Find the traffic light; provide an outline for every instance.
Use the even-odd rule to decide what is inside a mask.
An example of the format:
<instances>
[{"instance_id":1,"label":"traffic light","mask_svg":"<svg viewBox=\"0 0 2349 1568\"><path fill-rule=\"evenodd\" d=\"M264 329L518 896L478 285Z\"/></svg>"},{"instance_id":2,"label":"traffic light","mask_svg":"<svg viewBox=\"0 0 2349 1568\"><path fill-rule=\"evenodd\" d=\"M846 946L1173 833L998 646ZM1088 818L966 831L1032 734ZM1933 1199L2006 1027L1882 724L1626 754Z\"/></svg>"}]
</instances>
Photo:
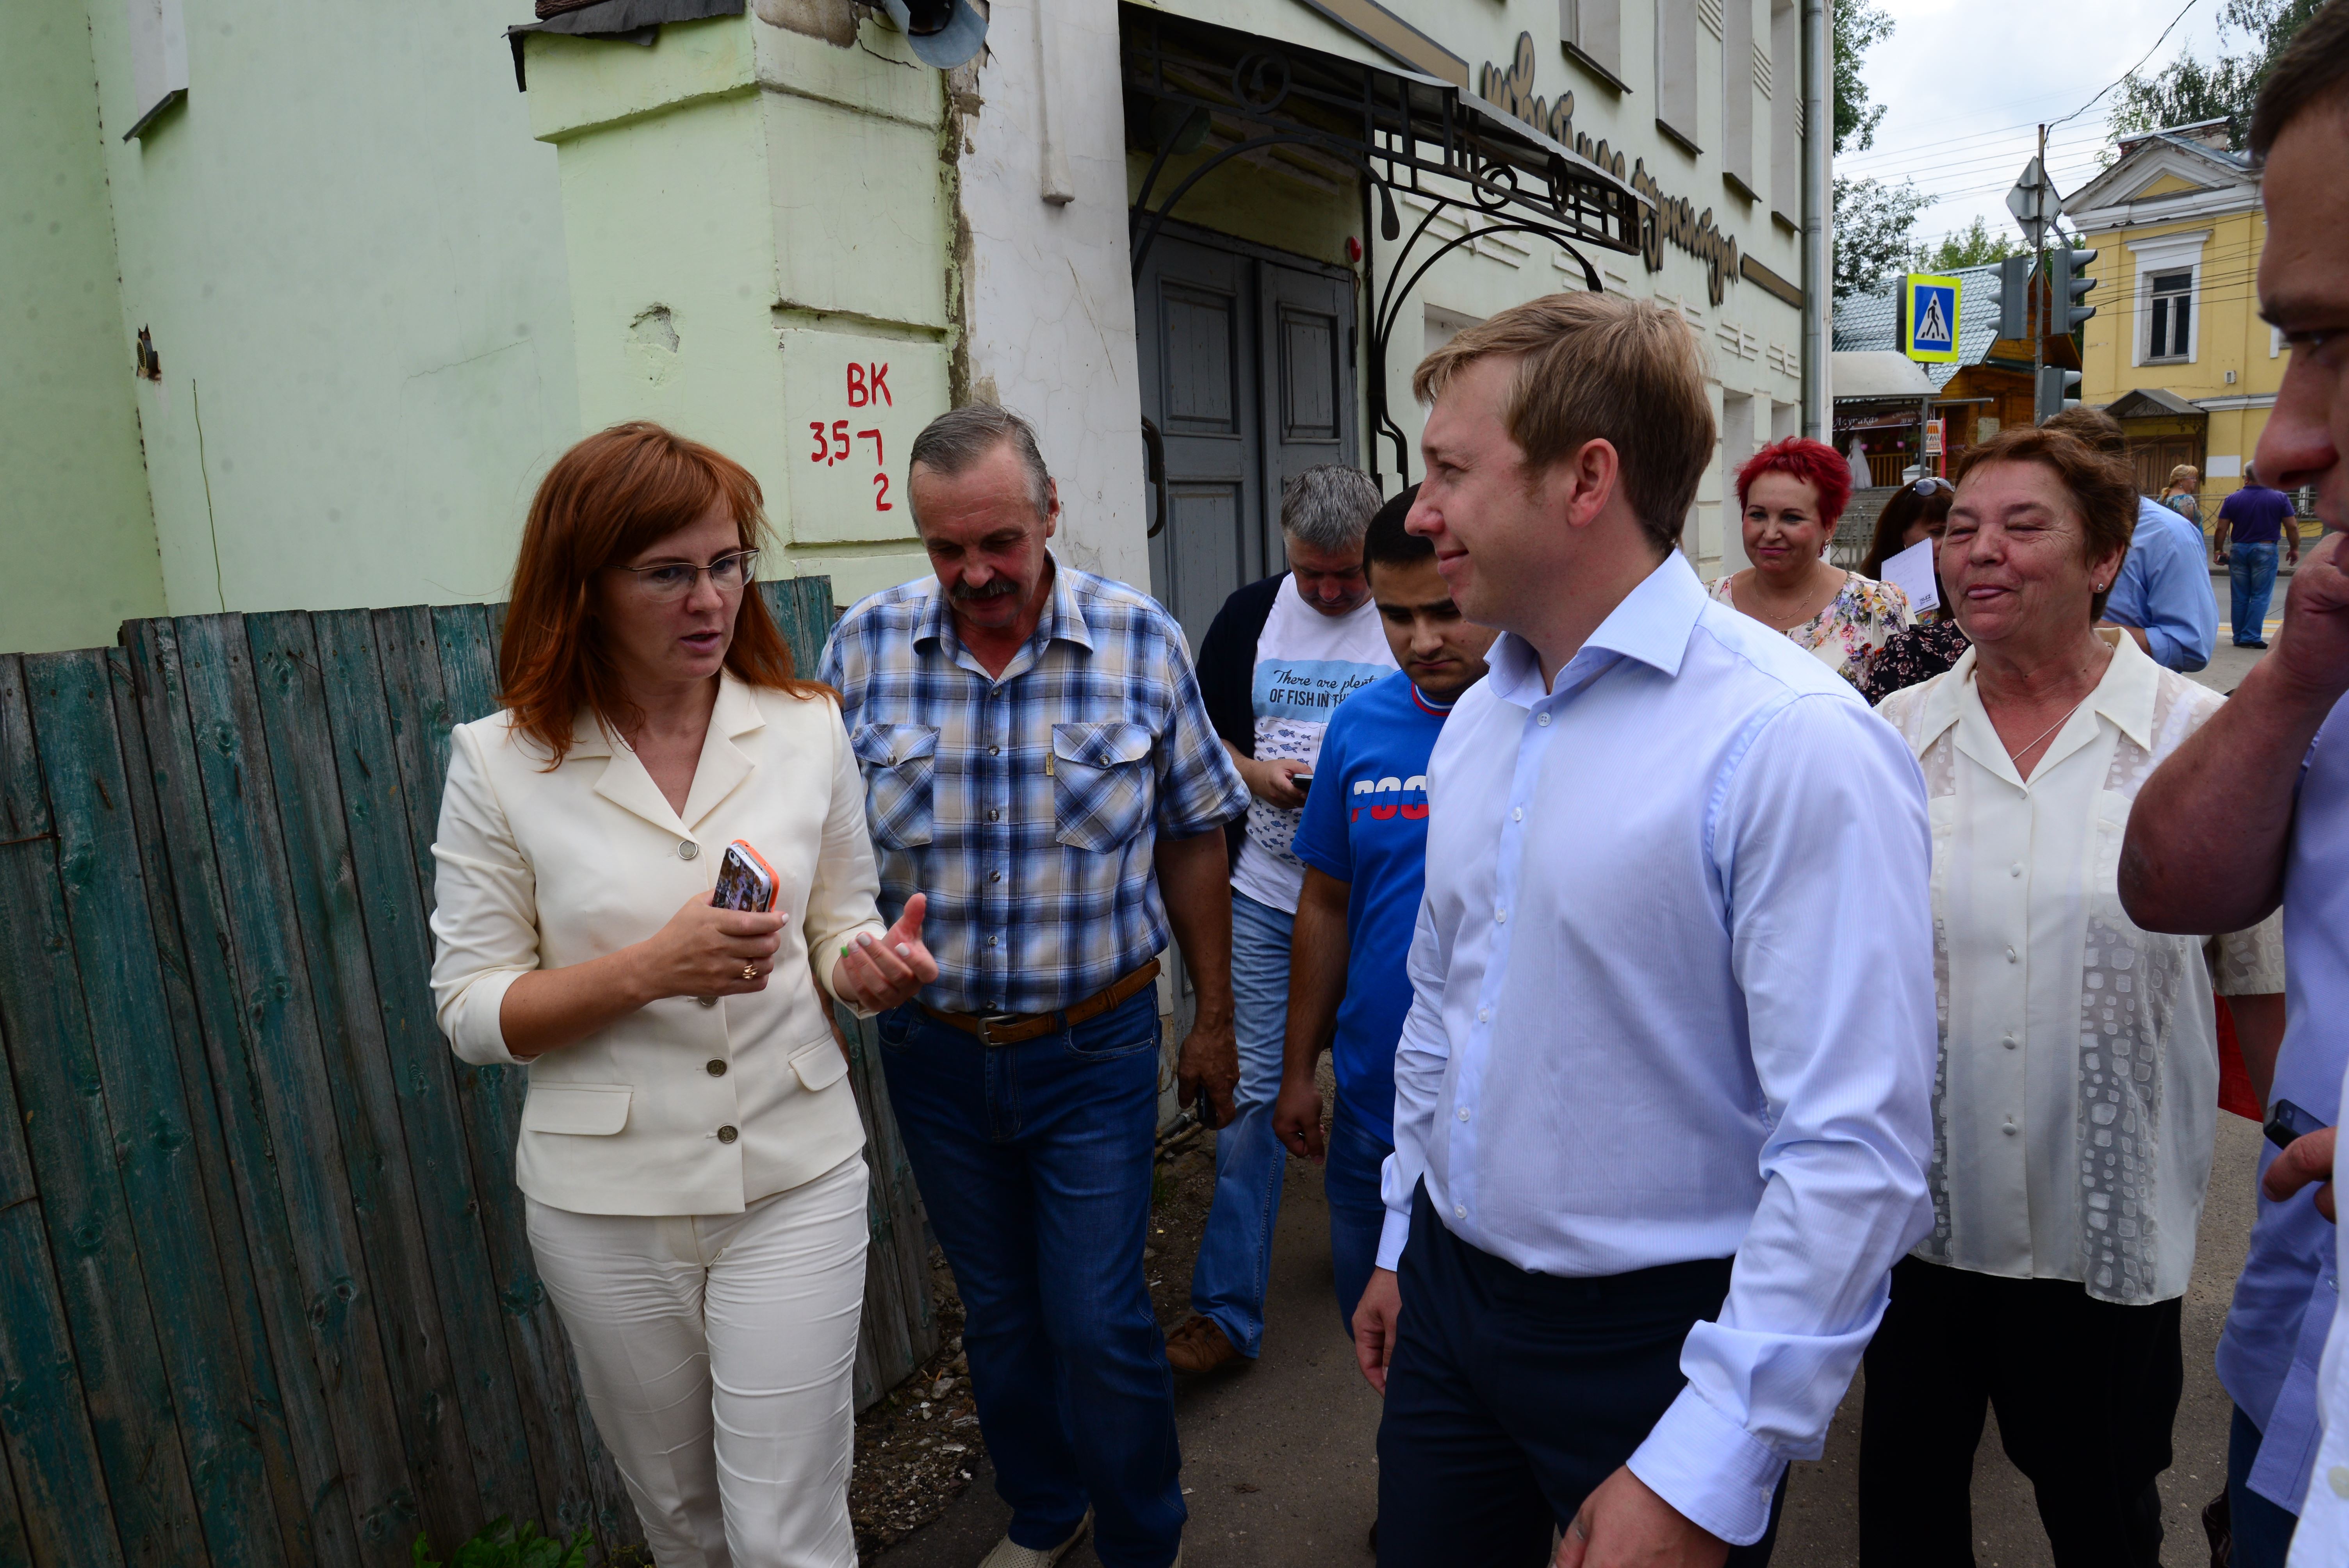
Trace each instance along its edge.
<instances>
[{"instance_id":1,"label":"traffic light","mask_svg":"<svg viewBox=\"0 0 2349 1568\"><path fill-rule=\"evenodd\" d=\"M1998 278L1992 286L1998 315L1997 337L2003 339L2020 339L2028 336L2028 306L2033 258L2027 252L2005 258L2000 262Z\"/></svg>"},{"instance_id":2,"label":"traffic light","mask_svg":"<svg viewBox=\"0 0 2349 1568\"><path fill-rule=\"evenodd\" d=\"M2042 423L2060 411L2077 404L2076 391L2083 379L2082 372L2055 366L2046 366L2040 369L2035 398L2034 423Z\"/></svg>"},{"instance_id":3,"label":"traffic light","mask_svg":"<svg viewBox=\"0 0 2349 1568\"><path fill-rule=\"evenodd\" d=\"M2086 293L2096 286L2095 280L2082 275L2097 253L2095 250L2064 248L2050 253L2055 285L2053 323L2049 335L2071 335L2096 313L2096 307L2080 304Z\"/></svg>"}]
</instances>

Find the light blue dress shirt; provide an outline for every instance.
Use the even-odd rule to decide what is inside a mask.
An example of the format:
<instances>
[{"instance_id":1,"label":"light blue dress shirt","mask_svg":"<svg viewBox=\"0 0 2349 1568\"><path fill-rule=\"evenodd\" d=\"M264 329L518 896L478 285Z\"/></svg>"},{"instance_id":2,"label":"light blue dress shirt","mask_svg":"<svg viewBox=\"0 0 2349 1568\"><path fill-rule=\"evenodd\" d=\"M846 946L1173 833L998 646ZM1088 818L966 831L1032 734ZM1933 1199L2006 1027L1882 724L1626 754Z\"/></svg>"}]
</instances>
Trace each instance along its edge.
<instances>
[{"instance_id":1,"label":"light blue dress shirt","mask_svg":"<svg viewBox=\"0 0 2349 1568\"><path fill-rule=\"evenodd\" d=\"M2258 1191L2254 1230L2216 1353L2217 1371L2230 1397L2261 1429L2262 1440L2248 1480L2252 1490L2288 1510L2300 1510L2320 1439L2317 1371L2340 1295L2334 1226L2313 1207L2313 1187L2278 1204ZM2276 1060L2271 1096L2291 1100L2328 1126L2339 1122L2344 1073L2349 1067L2349 697L2336 704L2303 762L2284 875L2287 1026ZM2261 1177L2280 1151L2262 1142L2259 1168Z\"/></svg>"},{"instance_id":2,"label":"light blue dress shirt","mask_svg":"<svg viewBox=\"0 0 2349 1568\"><path fill-rule=\"evenodd\" d=\"M2138 515L2130 547L2106 601L2105 619L2145 631L2152 657L2167 668L2189 674L2206 667L2214 649L2218 627L2218 608L2209 573L2207 542L2199 528L2169 508L2139 496Z\"/></svg>"},{"instance_id":3,"label":"light blue dress shirt","mask_svg":"<svg viewBox=\"0 0 2349 1568\"><path fill-rule=\"evenodd\" d=\"M1642 1480L1698 1525L1735 1544L1758 1540L1786 1460L1814 1456L1888 1299L1888 1270L1929 1228L1930 1103L1936 1043L1928 814L1921 774L1907 746L1823 663L1764 624L1713 603L1675 552L1605 620L1545 692L1533 650L1507 634L1494 645L1491 675L1460 699L1430 762L1427 889L1409 963L1416 996L1396 1054L1395 1151L1386 1166L1381 1266L1397 1265L1423 1175L1436 1213L1461 1240L1526 1271L1584 1278L1733 1254L1733 1284L1718 1321L1696 1324L1681 1356L1689 1384L1629 1462Z\"/></svg>"}]
</instances>

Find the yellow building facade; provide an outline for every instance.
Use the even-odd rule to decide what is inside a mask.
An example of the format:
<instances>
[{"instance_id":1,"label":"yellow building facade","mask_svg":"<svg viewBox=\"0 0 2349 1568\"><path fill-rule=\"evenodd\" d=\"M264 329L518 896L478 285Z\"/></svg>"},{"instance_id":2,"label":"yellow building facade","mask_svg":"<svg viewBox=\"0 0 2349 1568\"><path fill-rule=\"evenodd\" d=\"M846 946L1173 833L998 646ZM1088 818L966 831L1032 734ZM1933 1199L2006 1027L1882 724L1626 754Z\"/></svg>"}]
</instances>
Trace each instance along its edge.
<instances>
[{"instance_id":1,"label":"yellow building facade","mask_svg":"<svg viewBox=\"0 0 2349 1568\"><path fill-rule=\"evenodd\" d=\"M2256 274L2266 230L2257 173L2225 144L2225 121L2161 129L2122 141L2116 163L2064 199L2065 212L2096 255L2086 273L2098 285L2084 300L2098 309L2083 332L2081 400L2110 410L2127 431L2141 489L2157 495L2176 463L2190 463L2202 472L2205 521L2215 521L2218 503L2240 485L2276 396L2284 366L2282 336L2259 319Z\"/></svg>"}]
</instances>

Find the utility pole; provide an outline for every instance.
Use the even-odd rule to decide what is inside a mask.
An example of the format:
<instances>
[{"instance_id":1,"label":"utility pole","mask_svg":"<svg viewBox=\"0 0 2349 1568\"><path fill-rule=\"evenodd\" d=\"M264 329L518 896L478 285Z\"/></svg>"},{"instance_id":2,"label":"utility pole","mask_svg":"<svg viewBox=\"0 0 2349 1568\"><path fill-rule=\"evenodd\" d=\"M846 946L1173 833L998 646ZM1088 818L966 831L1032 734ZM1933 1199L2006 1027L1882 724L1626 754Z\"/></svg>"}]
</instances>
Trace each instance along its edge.
<instances>
[{"instance_id":1,"label":"utility pole","mask_svg":"<svg viewBox=\"0 0 2349 1568\"><path fill-rule=\"evenodd\" d=\"M2033 325L2032 391L2034 424L2041 422L2038 408L2040 403L2044 342L2047 319L2045 310L2053 305L2052 293L2048 298L2048 307L2042 307L2039 303L2041 289L2048 284L2045 273L2044 223L2033 229L2035 284L2031 293ZM2046 127L2043 122L2037 129L2037 153L2033 167L2041 171L2040 178L2044 180Z\"/></svg>"}]
</instances>

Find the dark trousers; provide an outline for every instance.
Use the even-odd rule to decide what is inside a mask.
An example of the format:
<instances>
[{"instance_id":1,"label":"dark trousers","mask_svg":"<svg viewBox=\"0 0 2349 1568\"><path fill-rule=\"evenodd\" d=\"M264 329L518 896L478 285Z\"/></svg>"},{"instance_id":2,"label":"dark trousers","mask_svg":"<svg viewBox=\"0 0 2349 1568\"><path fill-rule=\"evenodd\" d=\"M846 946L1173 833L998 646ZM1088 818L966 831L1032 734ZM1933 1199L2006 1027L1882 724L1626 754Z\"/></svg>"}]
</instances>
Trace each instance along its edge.
<instances>
[{"instance_id":1,"label":"dark trousers","mask_svg":"<svg viewBox=\"0 0 2349 1568\"><path fill-rule=\"evenodd\" d=\"M1715 1316L1730 1285L1731 1260L1702 1260L1599 1279L1533 1275L1462 1242L1435 1218L1423 1186L1416 1194L1410 1236L1398 1270L1402 1309L1380 1430L1379 1562L1381 1568L1536 1568L1547 1562L1554 1532L1574 1518L1587 1496L1629 1459L1686 1383L1678 1365L1682 1343L1694 1323ZM1774 1502L1771 1530L1757 1545L1731 1549L1729 1568L1761 1568L1768 1562L1778 1513Z\"/></svg>"},{"instance_id":2,"label":"dark trousers","mask_svg":"<svg viewBox=\"0 0 2349 1568\"><path fill-rule=\"evenodd\" d=\"M2182 1391L2181 1301L2127 1306L2095 1300L2075 1282L1996 1277L1909 1258L1894 1266L1889 1307L1867 1355L1858 1491L1862 1568L1971 1568L1971 1481L1986 1409L1995 1408L2004 1452L2031 1481L2057 1568L2136 1568L2158 1564L2163 1534L2157 1478L2171 1462L2171 1429Z\"/></svg>"},{"instance_id":3,"label":"dark trousers","mask_svg":"<svg viewBox=\"0 0 2349 1568\"><path fill-rule=\"evenodd\" d=\"M1009 1047L990 1047L910 1006L883 1015L879 1025L889 1096L926 1210L968 1311L964 1339L980 1423L1016 1544L1042 1550L1065 1539L1091 1506L1096 1512L1095 1549L1105 1568L1163 1568L1177 1554L1185 1519L1171 1376L1142 1262L1151 1202L1159 1038L1155 990L1148 987L1119 1006L1076 1027Z\"/></svg>"}]
</instances>

